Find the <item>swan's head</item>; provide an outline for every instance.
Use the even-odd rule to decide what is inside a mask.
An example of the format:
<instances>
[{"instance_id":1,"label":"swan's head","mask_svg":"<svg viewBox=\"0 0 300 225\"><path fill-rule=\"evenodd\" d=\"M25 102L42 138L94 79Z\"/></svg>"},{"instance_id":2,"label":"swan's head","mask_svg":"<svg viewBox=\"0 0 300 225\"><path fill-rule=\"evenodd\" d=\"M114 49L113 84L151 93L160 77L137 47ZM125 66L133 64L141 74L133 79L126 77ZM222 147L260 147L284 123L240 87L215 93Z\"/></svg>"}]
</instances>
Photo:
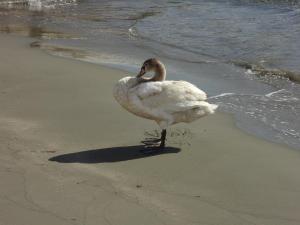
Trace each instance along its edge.
<instances>
[{"instance_id":1,"label":"swan's head","mask_svg":"<svg viewBox=\"0 0 300 225\"><path fill-rule=\"evenodd\" d=\"M147 73L147 72L152 71L156 71L157 69L161 64L161 63L158 59L154 58L149 58L151 59L146 60L143 64L140 71L137 76L137 77L141 77Z\"/></svg>"}]
</instances>

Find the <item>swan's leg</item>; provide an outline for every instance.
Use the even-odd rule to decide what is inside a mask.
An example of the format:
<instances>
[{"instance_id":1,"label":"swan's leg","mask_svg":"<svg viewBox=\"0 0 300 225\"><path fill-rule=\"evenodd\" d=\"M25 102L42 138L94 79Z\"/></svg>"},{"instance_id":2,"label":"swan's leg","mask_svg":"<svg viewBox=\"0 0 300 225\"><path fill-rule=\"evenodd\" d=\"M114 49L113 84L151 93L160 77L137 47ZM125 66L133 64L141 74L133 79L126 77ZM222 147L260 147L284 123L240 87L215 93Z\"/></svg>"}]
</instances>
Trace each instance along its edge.
<instances>
[{"instance_id":1,"label":"swan's leg","mask_svg":"<svg viewBox=\"0 0 300 225\"><path fill-rule=\"evenodd\" d=\"M143 153L145 153L150 154L159 152L163 150L164 150L165 146L166 136L166 129L163 129L161 133L161 138L159 140L161 141L157 143L156 142L151 144L152 143L145 143L145 148L140 151ZM157 145L158 144L160 145Z\"/></svg>"},{"instance_id":2,"label":"swan's leg","mask_svg":"<svg viewBox=\"0 0 300 225\"><path fill-rule=\"evenodd\" d=\"M166 147L165 146L166 134L166 129L163 129L161 133L161 142L159 147L162 148Z\"/></svg>"},{"instance_id":3,"label":"swan's leg","mask_svg":"<svg viewBox=\"0 0 300 225\"><path fill-rule=\"evenodd\" d=\"M161 136L159 139L149 139L141 142L146 145L145 146L146 148L141 152L148 153L157 152L163 150L164 150L165 146L166 138L166 131L167 127L173 123L173 119L168 117L168 114L165 118L165 120L157 121L156 121L161 128L162 129Z\"/></svg>"},{"instance_id":4,"label":"swan's leg","mask_svg":"<svg viewBox=\"0 0 300 225\"><path fill-rule=\"evenodd\" d=\"M165 147L166 133L166 129L163 129L161 133L161 137L159 138L150 138L143 141L140 142L142 143L149 147Z\"/></svg>"}]
</instances>

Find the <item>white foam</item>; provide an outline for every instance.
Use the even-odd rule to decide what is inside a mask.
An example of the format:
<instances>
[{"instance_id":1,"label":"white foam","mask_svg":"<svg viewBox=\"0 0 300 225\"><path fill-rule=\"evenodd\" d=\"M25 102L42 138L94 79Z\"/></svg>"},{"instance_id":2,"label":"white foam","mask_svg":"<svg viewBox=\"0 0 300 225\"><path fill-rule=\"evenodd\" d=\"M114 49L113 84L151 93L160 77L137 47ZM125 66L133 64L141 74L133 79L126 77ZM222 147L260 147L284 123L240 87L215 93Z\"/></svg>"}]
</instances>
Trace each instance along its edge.
<instances>
[{"instance_id":1,"label":"white foam","mask_svg":"<svg viewBox=\"0 0 300 225\"><path fill-rule=\"evenodd\" d=\"M255 74L251 69L247 69L245 73L249 75L251 75Z\"/></svg>"},{"instance_id":2,"label":"white foam","mask_svg":"<svg viewBox=\"0 0 300 225\"><path fill-rule=\"evenodd\" d=\"M280 89L282 90L275 91L265 95L267 97L273 99L271 100L280 101L296 101L300 100L296 97L292 96L292 94L288 91L284 89ZM277 97L276 94L279 94ZM281 96L280 94L281 92Z\"/></svg>"},{"instance_id":3,"label":"white foam","mask_svg":"<svg viewBox=\"0 0 300 225\"><path fill-rule=\"evenodd\" d=\"M234 93L223 93L215 96L211 96L206 99L213 99L222 97L227 96L231 96L236 94Z\"/></svg>"},{"instance_id":4,"label":"white foam","mask_svg":"<svg viewBox=\"0 0 300 225\"><path fill-rule=\"evenodd\" d=\"M270 97L275 94L285 91L285 89L281 89L267 94L264 96L269 97Z\"/></svg>"}]
</instances>

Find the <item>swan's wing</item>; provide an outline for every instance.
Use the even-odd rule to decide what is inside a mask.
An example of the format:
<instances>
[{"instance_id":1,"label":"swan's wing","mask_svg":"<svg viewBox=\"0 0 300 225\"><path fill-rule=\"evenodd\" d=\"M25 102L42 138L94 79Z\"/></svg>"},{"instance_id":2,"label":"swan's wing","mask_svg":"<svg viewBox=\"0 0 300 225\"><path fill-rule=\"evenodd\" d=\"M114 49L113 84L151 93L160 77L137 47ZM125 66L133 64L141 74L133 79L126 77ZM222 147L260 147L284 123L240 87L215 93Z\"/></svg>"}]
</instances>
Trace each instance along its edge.
<instances>
[{"instance_id":1,"label":"swan's wing","mask_svg":"<svg viewBox=\"0 0 300 225\"><path fill-rule=\"evenodd\" d=\"M187 101L203 101L207 99L206 93L194 85L188 82L184 81L166 81L165 83L163 82L165 86L167 91L171 94L178 95L182 95L183 99Z\"/></svg>"},{"instance_id":2,"label":"swan's wing","mask_svg":"<svg viewBox=\"0 0 300 225\"><path fill-rule=\"evenodd\" d=\"M180 99L188 101L188 100L193 101L203 101L207 99L206 93L201 90L194 85L188 82L184 81L164 81L162 82L148 82L140 84L136 86L134 91L140 99L145 99L151 96L160 95L162 95L169 100L172 99L176 99L176 100Z\"/></svg>"},{"instance_id":3,"label":"swan's wing","mask_svg":"<svg viewBox=\"0 0 300 225\"><path fill-rule=\"evenodd\" d=\"M199 89L191 83L184 81L164 81L162 82L148 82L140 84L131 90L131 94L137 96L140 102L140 104L149 109L160 109L164 111L172 112L181 111L191 108L195 107L199 102L207 99L205 92Z\"/></svg>"},{"instance_id":4,"label":"swan's wing","mask_svg":"<svg viewBox=\"0 0 300 225\"><path fill-rule=\"evenodd\" d=\"M140 84L139 84L136 89L136 95L142 100L150 97L153 96L161 94L163 90L162 82L148 82Z\"/></svg>"}]
</instances>

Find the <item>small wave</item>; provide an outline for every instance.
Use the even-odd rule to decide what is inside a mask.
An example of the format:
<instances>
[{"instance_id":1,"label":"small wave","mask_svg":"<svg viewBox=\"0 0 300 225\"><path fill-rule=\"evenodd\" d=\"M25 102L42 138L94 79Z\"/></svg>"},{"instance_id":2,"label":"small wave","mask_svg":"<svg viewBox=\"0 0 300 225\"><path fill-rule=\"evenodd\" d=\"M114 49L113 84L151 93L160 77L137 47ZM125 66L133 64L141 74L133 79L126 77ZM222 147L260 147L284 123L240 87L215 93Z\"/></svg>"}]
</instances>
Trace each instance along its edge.
<instances>
[{"instance_id":1,"label":"small wave","mask_svg":"<svg viewBox=\"0 0 300 225\"><path fill-rule=\"evenodd\" d=\"M160 12L156 11L145 11L147 12L142 12L135 15L133 15L127 18L123 18L129 20L134 20L136 21L144 19L148 17L150 17L158 14Z\"/></svg>"},{"instance_id":2,"label":"small wave","mask_svg":"<svg viewBox=\"0 0 300 225\"><path fill-rule=\"evenodd\" d=\"M279 90L269 93L264 96L268 97L271 97L275 94L279 93L285 90L286 89L283 89Z\"/></svg>"},{"instance_id":3,"label":"small wave","mask_svg":"<svg viewBox=\"0 0 300 225\"><path fill-rule=\"evenodd\" d=\"M46 43L39 41L35 41L29 45L34 48L39 48L44 51L52 55L53 55L65 58L69 58L82 61L96 64L105 65L117 68L131 68L138 69L139 65L136 60L127 56L118 55L105 52L96 52L74 47L65 46Z\"/></svg>"},{"instance_id":4,"label":"small wave","mask_svg":"<svg viewBox=\"0 0 300 225\"><path fill-rule=\"evenodd\" d=\"M261 136L267 139L275 142L284 143L294 148L299 149L300 143L299 109L299 99L295 97L292 93L285 89L281 89L264 95L254 94L239 94L225 95L227 99L221 98L213 98L212 102L220 106L221 110L235 115L238 126L246 131L256 135Z\"/></svg>"},{"instance_id":5,"label":"small wave","mask_svg":"<svg viewBox=\"0 0 300 225\"><path fill-rule=\"evenodd\" d=\"M288 91L284 89L280 89L280 90L269 93L264 96L270 98L273 100L279 102L277 101L292 102L299 101L299 99L293 95L293 94Z\"/></svg>"},{"instance_id":6,"label":"small wave","mask_svg":"<svg viewBox=\"0 0 300 225\"><path fill-rule=\"evenodd\" d=\"M289 71L280 69L270 69L266 68L261 65L252 64L247 62L241 61L233 61L232 63L237 66L246 69L246 73L250 74L254 74L259 77L275 77L284 78L289 80L293 82L300 83L300 73L296 72Z\"/></svg>"},{"instance_id":7,"label":"small wave","mask_svg":"<svg viewBox=\"0 0 300 225\"><path fill-rule=\"evenodd\" d=\"M163 55L167 58L175 60L178 60L190 63L219 63L223 61L219 59L219 58L205 52L194 49L190 49L183 46L168 42L168 41L159 40L143 33L139 31L138 26L137 26L139 21L138 21L130 27L128 31L130 35L134 35L132 36L137 37L143 42L145 48L149 42L151 46L151 48L155 48L160 51L158 54ZM162 51L163 48L166 51ZM181 58L180 55L184 55Z\"/></svg>"},{"instance_id":8,"label":"small wave","mask_svg":"<svg viewBox=\"0 0 300 225\"><path fill-rule=\"evenodd\" d=\"M0 3L0 7L4 8L13 9L26 9L34 11L39 11L49 9L53 9L58 7L77 3L77 0L11 0L7 1L1 1Z\"/></svg>"},{"instance_id":9,"label":"small wave","mask_svg":"<svg viewBox=\"0 0 300 225\"><path fill-rule=\"evenodd\" d=\"M13 25L0 25L0 32L11 34L17 34L23 36L27 36L36 38L41 39L51 40L52 39L79 39L79 37L76 37L70 34L55 31L42 28L42 27L33 26L22 24L17 24Z\"/></svg>"}]
</instances>

